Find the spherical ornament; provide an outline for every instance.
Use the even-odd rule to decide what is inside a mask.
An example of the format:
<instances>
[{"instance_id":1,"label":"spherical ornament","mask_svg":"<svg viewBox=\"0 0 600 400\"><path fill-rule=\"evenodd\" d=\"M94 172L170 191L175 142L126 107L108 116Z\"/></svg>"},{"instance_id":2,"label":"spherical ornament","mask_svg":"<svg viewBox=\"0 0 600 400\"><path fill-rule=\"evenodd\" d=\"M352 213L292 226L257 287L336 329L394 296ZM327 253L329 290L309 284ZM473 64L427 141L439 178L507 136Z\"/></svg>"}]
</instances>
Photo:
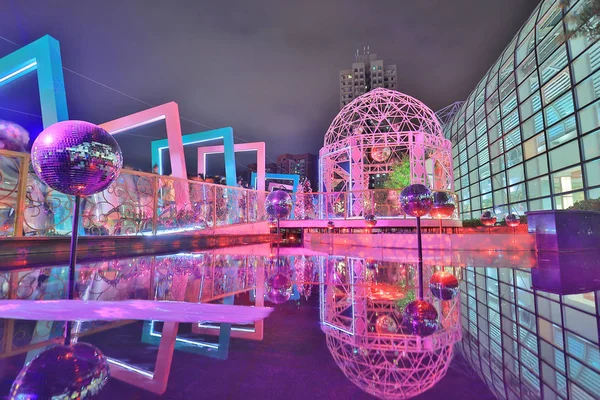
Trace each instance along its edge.
<instances>
[{"instance_id":1,"label":"spherical ornament","mask_svg":"<svg viewBox=\"0 0 600 400\"><path fill-rule=\"evenodd\" d=\"M403 189L400 195L400 204L403 210L407 215L415 217L421 217L427 214L430 210L433 204L433 199L430 190L425 186L421 184L411 184Z\"/></svg>"},{"instance_id":2,"label":"spherical ornament","mask_svg":"<svg viewBox=\"0 0 600 400\"><path fill-rule=\"evenodd\" d=\"M122 166L122 154L119 146L115 139L106 131L98 126L84 121L64 121L52 125L43 131L34 142L31 153L33 167L39 178L52 188L65 194L87 196L103 191L116 179Z\"/></svg>"},{"instance_id":3,"label":"spherical ornament","mask_svg":"<svg viewBox=\"0 0 600 400\"><path fill-rule=\"evenodd\" d=\"M90 398L97 394L107 382L109 375L109 365L107 360L97 348L87 343L79 343L69 346L54 346L41 353L23 368L12 385L10 399L85 399Z\"/></svg>"},{"instance_id":4,"label":"spherical ornament","mask_svg":"<svg viewBox=\"0 0 600 400\"><path fill-rule=\"evenodd\" d=\"M483 212L480 218L480 220L484 226L490 227L495 225L497 219L495 215L493 215L491 211L486 211L484 212Z\"/></svg>"},{"instance_id":5,"label":"spherical ornament","mask_svg":"<svg viewBox=\"0 0 600 400\"><path fill-rule=\"evenodd\" d=\"M291 196L287 192L280 190L277 190L270 192L266 199L265 205L267 214L271 217L278 219L286 218L290 214L293 205Z\"/></svg>"},{"instance_id":6,"label":"spherical ornament","mask_svg":"<svg viewBox=\"0 0 600 400\"><path fill-rule=\"evenodd\" d=\"M268 279L268 286L275 289L284 289L286 290L291 288L292 284L290 279L286 275L279 273L278 273Z\"/></svg>"},{"instance_id":7,"label":"spherical ornament","mask_svg":"<svg viewBox=\"0 0 600 400\"><path fill-rule=\"evenodd\" d=\"M510 227L517 227L519 224L520 226L520 217L517 215L513 213L506 215L505 219L505 223Z\"/></svg>"},{"instance_id":8,"label":"spherical ornament","mask_svg":"<svg viewBox=\"0 0 600 400\"><path fill-rule=\"evenodd\" d=\"M433 193L433 204L430 213L431 216L438 219L449 218L454 214L455 208L454 201L451 195L450 196L447 192L437 191Z\"/></svg>"},{"instance_id":9,"label":"spherical ornament","mask_svg":"<svg viewBox=\"0 0 600 400\"><path fill-rule=\"evenodd\" d=\"M388 315L382 315L377 318L375 325L375 329L378 334L393 334L397 333L398 329L398 325L392 317Z\"/></svg>"},{"instance_id":10,"label":"spherical ornament","mask_svg":"<svg viewBox=\"0 0 600 400\"><path fill-rule=\"evenodd\" d=\"M370 154L372 159L377 162L384 162L388 160L391 154L391 149L388 147L375 147L371 149Z\"/></svg>"},{"instance_id":11,"label":"spherical ornament","mask_svg":"<svg viewBox=\"0 0 600 400\"><path fill-rule=\"evenodd\" d=\"M26 130L19 125L5 120L0 120L0 150L7 150L19 152L25 152L30 139L29 134Z\"/></svg>"},{"instance_id":12,"label":"spherical ornament","mask_svg":"<svg viewBox=\"0 0 600 400\"><path fill-rule=\"evenodd\" d=\"M434 305L424 300L418 299L409 303L404 310L403 315L403 322L410 332L415 335L423 337L428 336L436 332L438 328L438 313Z\"/></svg>"},{"instance_id":13,"label":"spherical ornament","mask_svg":"<svg viewBox=\"0 0 600 400\"><path fill-rule=\"evenodd\" d=\"M335 223L332 221L328 221L327 226L328 230L333 230L335 227Z\"/></svg>"},{"instance_id":14,"label":"spherical ornament","mask_svg":"<svg viewBox=\"0 0 600 400\"><path fill-rule=\"evenodd\" d=\"M365 220L367 227L372 228L376 226L377 222L376 217L372 214L370 214L365 216Z\"/></svg>"},{"instance_id":15,"label":"spherical ornament","mask_svg":"<svg viewBox=\"0 0 600 400\"><path fill-rule=\"evenodd\" d=\"M447 301L455 298L458 293L459 289L459 284L457 278L452 274L446 271L438 271L431 276L429 287L431 292L433 296L441 300Z\"/></svg>"}]
</instances>

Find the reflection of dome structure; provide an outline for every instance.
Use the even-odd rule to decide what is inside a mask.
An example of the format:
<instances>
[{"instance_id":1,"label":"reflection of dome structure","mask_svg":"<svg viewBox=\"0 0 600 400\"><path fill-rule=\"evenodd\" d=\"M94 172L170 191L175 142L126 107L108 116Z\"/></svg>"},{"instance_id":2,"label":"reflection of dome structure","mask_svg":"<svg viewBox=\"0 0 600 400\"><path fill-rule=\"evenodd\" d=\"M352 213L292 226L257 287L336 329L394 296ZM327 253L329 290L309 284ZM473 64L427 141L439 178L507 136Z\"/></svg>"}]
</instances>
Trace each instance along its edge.
<instances>
[{"instance_id":1,"label":"reflection of dome structure","mask_svg":"<svg viewBox=\"0 0 600 400\"><path fill-rule=\"evenodd\" d=\"M377 278L373 269L367 268L365 259L349 258L334 258L319 274L322 280L320 297L321 319L322 329L326 335L327 345L336 363L350 381L366 392L380 398L389 399L406 399L416 396L429 389L445 376L453 356L453 345L460 340L459 309L459 297L444 303L437 301L440 323L438 331L430 336L423 338L405 333L397 304L414 290L412 282L415 278L408 276L410 267L406 265L380 266ZM382 282L374 283L375 278Z\"/></svg>"},{"instance_id":2,"label":"reflection of dome structure","mask_svg":"<svg viewBox=\"0 0 600 400\"><path fill-rule=\"evenodd\" d=\"M381 88L377 88L357 98L342 109L333 121L325 136L324 147L320 150L321 172L321 190L332 191L353 191L367 189L371 177L389 174L399 160L407 156L410 162L410 183L422 183L435 189L446 190L453 189L451 142L444 138L438 121L433 111L416 99L396 91Z\"/></svg>"}]
</instances>

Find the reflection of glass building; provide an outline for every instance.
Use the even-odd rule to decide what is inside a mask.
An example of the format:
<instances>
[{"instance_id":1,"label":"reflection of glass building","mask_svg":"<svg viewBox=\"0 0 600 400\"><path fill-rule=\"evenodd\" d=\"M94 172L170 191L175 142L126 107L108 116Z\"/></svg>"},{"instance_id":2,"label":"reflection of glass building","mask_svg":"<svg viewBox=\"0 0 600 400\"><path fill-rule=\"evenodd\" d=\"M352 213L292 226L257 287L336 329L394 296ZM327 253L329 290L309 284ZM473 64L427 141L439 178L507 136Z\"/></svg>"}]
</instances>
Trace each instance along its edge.
<instances>
[{"instance_id":1,"label":"reflection of glass building","mask_svg":"<svg viewBox=\"0 0 600 400\"><path fill-rule=\"evenodd\" d=\"M484 209L495 209L497 213L533 211L543 209L563 209L580 200L600 197L600 69L600 42L577 36L566 39L565 29L576 28L573 17L579 13L585 1L571 1L571 7L562 9L559 0L544 0L536 9L446 127L445 136L453 141L455 189L460 195L462 218L478 217Z\"/></svg>"},{"instance_id":2,"label":"reflection of glass building","mask_svg":"<svg viewBox=\"0 0 600 400\"><path fill-rule=\"evenodd\" d=\"M463 331L462 349L465 357L499 399L597 399L600 382L600 364L598 312L597 302L600 298L600 291L581 294L559 295L532 289L532 271L525 269L499 268L478 268L468 267L463 270L463 279L461 283L461 315Z\"/></svg>"}]
</instances>

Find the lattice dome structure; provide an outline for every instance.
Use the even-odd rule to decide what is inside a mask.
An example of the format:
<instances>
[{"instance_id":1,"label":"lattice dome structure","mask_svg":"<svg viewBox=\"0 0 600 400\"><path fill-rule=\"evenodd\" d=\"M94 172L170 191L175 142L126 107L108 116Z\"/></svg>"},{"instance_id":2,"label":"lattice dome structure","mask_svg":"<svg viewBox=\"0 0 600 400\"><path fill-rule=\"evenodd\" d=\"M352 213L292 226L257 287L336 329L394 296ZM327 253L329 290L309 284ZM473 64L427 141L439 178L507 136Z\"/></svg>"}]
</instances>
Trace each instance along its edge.
<instances>
[{"instance_id":1,"label":"lattice dome structure","mask_svg":"<svg viewBox=\"0 0 600 400\"><path fill-rule=\"evenodd\" d=\"M331 124L325 136L324 146L320 151L320 190L330 192L358 191L368 189L371 176L384 176L392 171L394 166L404 157L408 157L410 161L410 183L420 183L436 190L453 190L453 176L451 142L444 138L440 124L434 112L419 100L394 90L377 88L355 99L341 110Z\"/></svg>"},{"instance_id":2,"label":"lattice dome structure","mask_svg":"<svg viewBox=\"0 0 600 400\"><path fill-rule=\"evenodd\" d=\"M379 264L376 272L368 267L368 260L350 257L332 258L329 263L321 266L320 275L320 314L322 330L326 335L326 342L335 362L349 380L364 391L381 399L408 399L416 396L431 388L445 376L453 357L453 345L461 340L458 297L450 301L442 302L434 300L430 293L426 292L426 299L435 304L440 316L440 325L438 331L432 335L424 338L406 333L402 328L401 310L416 290L417 278L414 264L389 266ZM390 325L399 327L397 332L378 330L378 322L382 317L395 322ZM434 271L429 267L425 274L426 283Z\"/></svg>"}]
</instances>

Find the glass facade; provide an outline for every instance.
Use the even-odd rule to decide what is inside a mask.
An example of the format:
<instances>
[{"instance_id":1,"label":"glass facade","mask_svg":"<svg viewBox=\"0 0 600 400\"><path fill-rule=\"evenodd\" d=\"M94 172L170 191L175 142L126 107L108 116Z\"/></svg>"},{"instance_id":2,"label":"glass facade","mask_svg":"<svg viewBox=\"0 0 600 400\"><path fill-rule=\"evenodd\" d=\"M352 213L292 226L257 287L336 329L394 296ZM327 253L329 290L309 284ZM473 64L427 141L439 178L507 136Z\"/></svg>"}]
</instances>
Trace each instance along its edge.
<instances>
[{"instance_id":1,"label":"glass facade","mask_svg":"<svg viewBox=\"0 0 600 400\"><path fill-rule=\"evenodd\" d=\"M600 197L600 41L580 36L569 37L565 32L576 28L573 16L580 12L586 0L572 1L569 8L561 7L558 0L544 0L535 10L450 122L445 127L445 136L453 141L455 190L461 197L461 219L478 218L482 212L491 209L501 216L511 211L522 215L527 211L546 209L565 209L580 200Z\"/></svg>"},{"instance_id":2,"label":"glass facade","mask_svg":"<svg viewBox=\"0 0 600 400\"><path fill-rule=\"evenodd\" d=\"M571 399L588 400L597 399L600 386L599 316L598 311L599 291L580 294L559 295L532 289L531 270L503 268L479 268L467 267L462 270L463 278L461 282L461 313L463 336L460 348L465 357L498 399Z\"/></svg>"}]
</instances>

